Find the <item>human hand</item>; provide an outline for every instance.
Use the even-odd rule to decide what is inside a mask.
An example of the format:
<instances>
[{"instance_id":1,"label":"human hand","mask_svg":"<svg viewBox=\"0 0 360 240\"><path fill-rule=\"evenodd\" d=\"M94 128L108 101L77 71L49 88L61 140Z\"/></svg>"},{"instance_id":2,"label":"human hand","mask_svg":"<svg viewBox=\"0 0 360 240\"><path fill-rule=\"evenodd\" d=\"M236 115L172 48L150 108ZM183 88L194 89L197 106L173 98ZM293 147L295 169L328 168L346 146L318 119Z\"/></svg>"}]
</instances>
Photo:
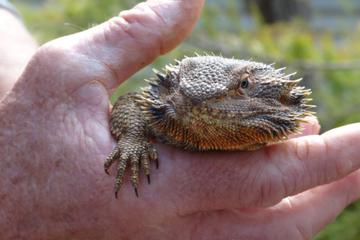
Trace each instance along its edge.
<instances>
[{"instance_id":1,"label":"human hand","mask_svg":"<svg viewBox=\"0 0 360 240\"><path fill-rule=\"evenodd\" d=\"M354 192L354 187L360 181L359 173L354 173L337 182L333 182L356 170L360 163L357 158L360 124L344 127L324 134L298 138L254 152L230 153L188 153L165 145L157 145L161 163L160 169L152 171L152 185L142 184L139 189L140 197L136 198L128 181L124 185L117 200L113 196L113 178L105 175L103 171L103 162L115 144L109 133L108 118L108 98L111 90L133 73L176 45L187 35L198 18L203 1L148 1L114 19L87 31L56 40L43 46L35 55L13 90L0 104L0 165L0 200L0 230L4 238L53 239L285 239L306 239L312 236L331 220L351 201L359 197L360 190ZM307 126L307 134L316 134L319 127L315 123ZM315 187L329 182L333 183L319 187Z\"/></svg>"}]
</instances>

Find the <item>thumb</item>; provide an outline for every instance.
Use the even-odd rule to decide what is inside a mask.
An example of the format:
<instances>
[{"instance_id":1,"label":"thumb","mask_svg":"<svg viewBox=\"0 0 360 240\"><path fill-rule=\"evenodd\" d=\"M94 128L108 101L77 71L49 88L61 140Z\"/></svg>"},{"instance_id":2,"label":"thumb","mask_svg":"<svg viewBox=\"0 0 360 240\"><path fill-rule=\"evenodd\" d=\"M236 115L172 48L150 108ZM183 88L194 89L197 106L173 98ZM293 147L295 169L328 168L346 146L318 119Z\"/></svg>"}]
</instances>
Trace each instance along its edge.
<instances>
[{"instance_id":1,"label":"thumb","mask_svg":"<svg viewBox=\"0 0 360 240\"><path fill-rule=\"evenodd\" d=\"M62 52L73 53L81 55L91 61L95 61L101 64L111 71L112 77L106 79L102 79L102 82L109 91L141 68L152 62L156 57L169 51L186 38L190 33L199 17L204 1L205 0L186 0L182 1L172 0L150 0L145 2L140 3L130 10L120 12L120 14L101 24L85 31L56 40L44 47L44 52L48 53L50 47L53 53L55 49ZM67 61L73 57L66 56ZM48 60L45 62L52 62Z\"/></svg>"},{"instance_id":2,"label":"thumb","mask_svg":"<svg viewBox=\"0 0 360 240\"><path fill-rule=\"evenodd\" d=\"M52 98L63 99L89 83L100 83L102 89L109 93L118 85L141 68L152 62L156 57L172 49L189 35L200 15L204 0L150 0L139 4L130 10L125 11L105 22L88 30L54 40L44 45L37 51L12 91L16 94L21 96L30 94L32 99L42 98L47 99ZM95 95L99 95L97 90Z\"/></svg>"},{"instance_id":3,"label":"thumb","mask_svg":"<svg viewBox=\"0 0 360 240\"><path fill-rule=\"evenodd\" d=\"M156 57L167 52L173 48L186 38L193 28L199 17L204 1L202 0L186 0L182 1L172 0L151 0L139 4L130 10L121 12L119 15L85 33L87 40L92 37L90 50L86 44L83 49L85 51L93 57L106 64L117 76L117 81L108 83L107 87L112 88L141 68L153 61Z\"/></svg>"}]
</instances>

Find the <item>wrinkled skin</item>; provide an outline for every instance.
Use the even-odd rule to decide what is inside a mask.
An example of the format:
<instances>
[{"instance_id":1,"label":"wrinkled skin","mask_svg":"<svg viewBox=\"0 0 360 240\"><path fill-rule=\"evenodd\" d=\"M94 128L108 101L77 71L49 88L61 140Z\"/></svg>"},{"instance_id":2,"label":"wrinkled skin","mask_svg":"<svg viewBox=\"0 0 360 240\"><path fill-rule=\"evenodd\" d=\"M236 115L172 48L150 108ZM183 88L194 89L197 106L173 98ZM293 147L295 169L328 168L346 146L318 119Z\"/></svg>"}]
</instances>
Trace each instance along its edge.
<instances>
[{"instance_id":1,"label":"wrinkled skin","mask_svg":"<svg viewBox=\"0 0 360 240\"><path fill-rule=\"evenodd\" d=\"M360 163L360 124L345 126L316 136L319 127L315 120L306 126L305 137L301 137L254 152L238 153L189 153L160 144L155 146L162 157L159 170L153 172L151 185L141 188L141 196L137 199L130 184L126 182L116 201L112 193L113 178L103 174L103 160L115 145L108 129L109 113L108 98L111 90L140 68L149 63L157 56L170 50L186 37L199 16L203 1L149 1L138 6L133 10L122 12L119 17L81 33L52 41L39 49L12 90L0 103L0 205L0 232L3 239L208 239L310 239L327 224L335 218L347 204L359 197L360 174L358 170Z\"/></svg>"}]
</instances>

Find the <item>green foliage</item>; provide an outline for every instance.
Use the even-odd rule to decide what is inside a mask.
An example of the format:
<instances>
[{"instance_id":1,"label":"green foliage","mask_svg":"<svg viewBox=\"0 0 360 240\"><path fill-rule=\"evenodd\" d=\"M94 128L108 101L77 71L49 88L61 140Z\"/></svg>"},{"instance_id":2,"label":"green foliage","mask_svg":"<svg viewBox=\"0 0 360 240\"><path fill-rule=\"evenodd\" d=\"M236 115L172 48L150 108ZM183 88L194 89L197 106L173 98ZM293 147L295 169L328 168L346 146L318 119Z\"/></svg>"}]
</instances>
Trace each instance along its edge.
<instances>
[{"instance_id":1,"label":"green foliage","mask_svg":"<svg viewBox=\"0 0 360 240\"><path fill-rule=\"evenodd\" d=\"M46 1L42 4L28 6L27 1L21 0L15 1L15 3L23 15L29 28L35 35L40 42L48 41L57 37L69 34L83 30L100 23L111 17L117 15L119 11L127 9L139 2L135 0L124 0L120 1L108 0L79 0L75 1L71 0L50 0Z\"/></svg>"},{"instance_id":2,"label":"green foliage","mask_svg":"<svg viewBox=\"0 0 360 240\"><path fill-rule=\"evenodd\" d=\"M304 21L298 20L288 23L281 23L269 26L264 24L258 11L254 7L250 8L254 18L251 26L244 27L237 0L218 1L212 0L207 3L197 27L190 38L184 43L170 53L157 59L153 65L148 67L131 77L129 81L125 82L114 95L113 100L120 94L136 89L143 84L142 79L152 76L151 67L160 68L175 58L180 58L184 55L192 56L194 52L201 54L205 52L219 54L226 56L269 62L276 62L278 67L289 66L289 72L297 70L300 76L304 76L304 83L313 89L313 97L317 107L316 111L324 130L352 122L360 121L360 55L360 28L355 28L348 31L341 29L336 32L330 32L314 30ZM118 14L121 10L130 8L140 1L130 0L123 1L113 0L48 0L43 5L33 6L26 5L23 1L18 0L16 2L24 17L26 23L39 41L43 42L90 27ZM317 240L351 240L360 239L360 201L348 207L337 220L318 235Z\"/></svg>"},{"instance_id":3,"label":"green foliage","mask_svg":"<svg viewBox=\"0 0 360 240\"><path fill-rule=\"evenodd\" d=\"M360 209L360 201L346 208L344 211L338 218L335 223L330 225L323 231L317 236L316 240L355 240L359 239L360 233L360 219L359 215Z\"/></svg>"}]
</instances>

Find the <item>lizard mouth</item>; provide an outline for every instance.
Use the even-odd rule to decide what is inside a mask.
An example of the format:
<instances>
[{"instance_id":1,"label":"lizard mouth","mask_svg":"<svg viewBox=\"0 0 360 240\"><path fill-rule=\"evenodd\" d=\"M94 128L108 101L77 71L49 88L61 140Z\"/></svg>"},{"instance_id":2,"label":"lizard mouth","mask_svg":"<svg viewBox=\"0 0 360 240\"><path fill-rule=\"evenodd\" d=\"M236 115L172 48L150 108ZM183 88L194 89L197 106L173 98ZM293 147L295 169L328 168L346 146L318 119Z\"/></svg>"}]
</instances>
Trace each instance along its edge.
<instances>
[{"instance_id":1,"label":"lizard mouth","mask_svg":"<svg viewBox=\"0 0 360 240\"><path fill-rule=\"evenodd\" d=\"M288 86L284 86L284 92L277 97L260 97L234 96L230 96L207 103L206 106L199 107L207 109L209 114L216 117L217 116L222 118L239 117L250 117L259 114L266 114L266 113L275 115L284 111L292 111L300 116L304 113L314 114L309 110L316 106L307 104L313 99L307 97L311 94L311 89L306 89L302 86L297 86L290 88Z\"/></svg>"}]
</instances>

